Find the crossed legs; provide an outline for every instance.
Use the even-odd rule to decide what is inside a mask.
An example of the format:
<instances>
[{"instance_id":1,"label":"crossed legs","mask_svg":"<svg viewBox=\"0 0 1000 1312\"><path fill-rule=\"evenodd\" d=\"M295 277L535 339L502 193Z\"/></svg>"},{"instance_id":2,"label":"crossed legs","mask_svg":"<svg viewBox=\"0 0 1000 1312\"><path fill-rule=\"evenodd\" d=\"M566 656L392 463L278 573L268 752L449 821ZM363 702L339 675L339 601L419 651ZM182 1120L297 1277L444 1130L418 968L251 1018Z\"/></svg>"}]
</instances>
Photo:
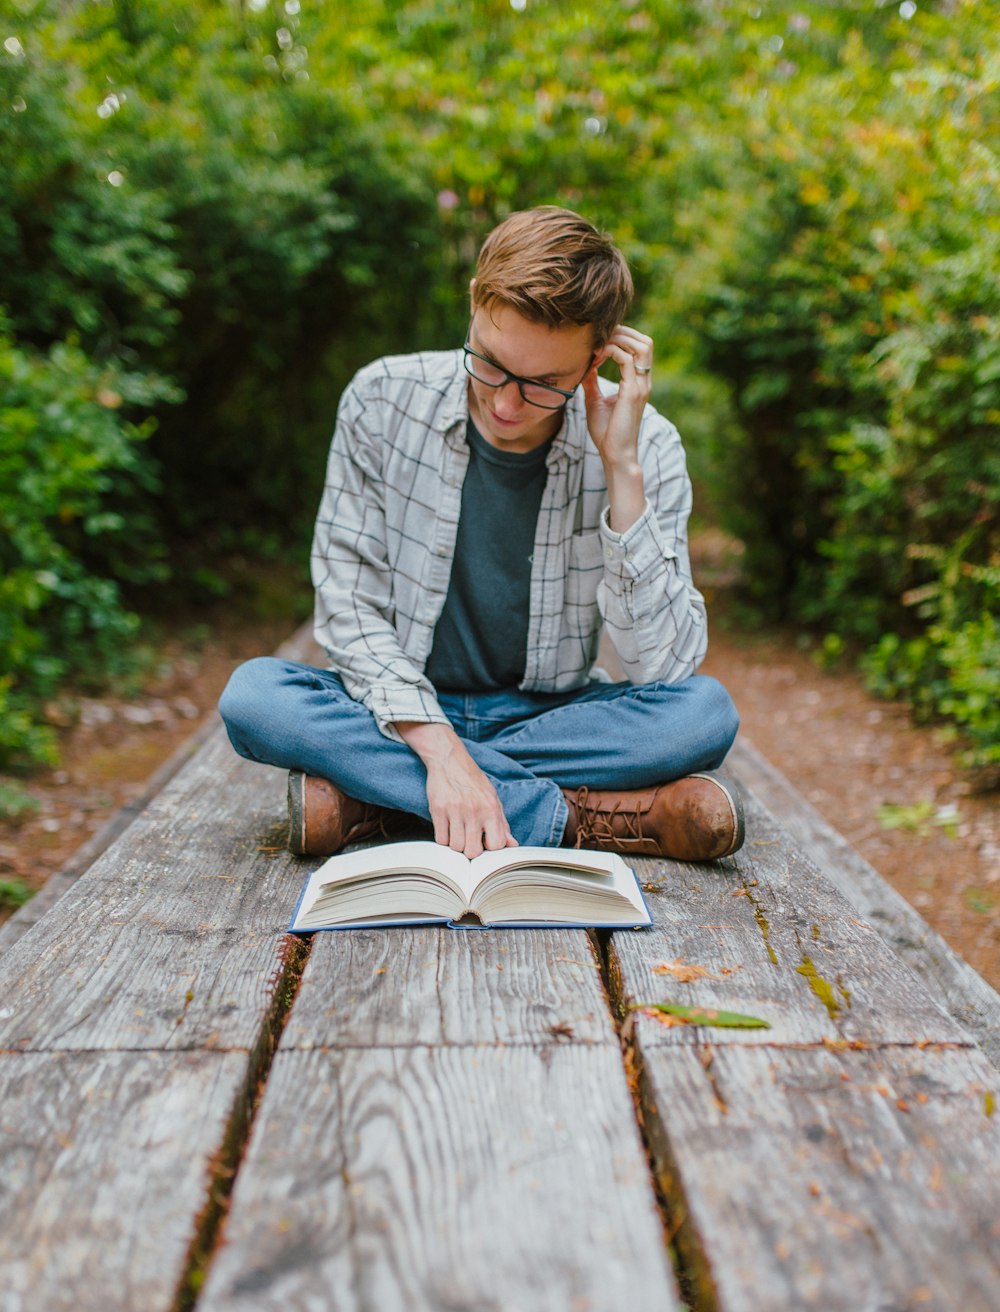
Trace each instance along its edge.
<instances>
[{"instance_id":1,"label":"crossed legs","mask_svg":"<svg viewBox=\"0 0 1000 1312\"><path fill-rule=\"evenodd\" d=\"M727 692L713 678L695 676L680 683L643 685L592 683L581 690L559 694L523 693L517 690L477 694L443 694L441 706L474 759L495 786L515 838L522 844L558 845L578 818L566 792L649 789L719 767L736 735L739 720ZM266 657L250 661L236 669L219 703L233 748L248 759L328 780L352 799L429 819L423 763L406 745L382 733L368 708L350 698L337 675L301 663Z\"/></svg>"}]
</instances>

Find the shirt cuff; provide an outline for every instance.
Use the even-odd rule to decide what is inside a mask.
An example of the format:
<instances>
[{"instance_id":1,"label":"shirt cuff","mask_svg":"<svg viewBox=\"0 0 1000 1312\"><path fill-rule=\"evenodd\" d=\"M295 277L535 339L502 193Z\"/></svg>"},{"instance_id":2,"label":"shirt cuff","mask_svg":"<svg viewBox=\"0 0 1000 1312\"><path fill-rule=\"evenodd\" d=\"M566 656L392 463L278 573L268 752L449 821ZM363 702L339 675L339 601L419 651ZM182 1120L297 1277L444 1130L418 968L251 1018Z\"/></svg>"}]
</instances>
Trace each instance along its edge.
<instances>
[{"instance_id":1,"label":"shirt cuff","mask_svg":"<svg viewBox=\"0 0 1000 1312\"><path fill-rule=\"evenodd\" d=\"M611 529L609 523L610 507L604 508L599 523L599 530L605 567L622 576L633 580L662 566L665 559L676 559L676 553L665 547L651 504L647 498L643 514L624 533L618 534Z\"/></svg>"},{"instance_id":2,"label":"shirt cuff","mask_svg":"<svg viewBox=\"0 0 1000 1312\"><path fill-rule=\"evenodd\" d=\"M370 689L363 699L364 703L372 713L382 734L394 741L403 742L402 738L395 726L395 722L450 723L434 696L422 688L409 685L387 688L379 686Z\"/></svg>"}]
</instances>

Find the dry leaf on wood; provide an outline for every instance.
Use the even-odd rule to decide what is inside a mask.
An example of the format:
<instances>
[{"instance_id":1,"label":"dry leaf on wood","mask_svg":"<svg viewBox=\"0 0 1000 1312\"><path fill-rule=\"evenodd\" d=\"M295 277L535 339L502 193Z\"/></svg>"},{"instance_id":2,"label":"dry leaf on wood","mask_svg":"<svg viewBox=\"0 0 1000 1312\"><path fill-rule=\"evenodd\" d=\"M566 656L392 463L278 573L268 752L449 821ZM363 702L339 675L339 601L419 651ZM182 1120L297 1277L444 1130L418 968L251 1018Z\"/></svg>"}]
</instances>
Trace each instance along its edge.
<instances>
[{"instance_id":1,"label":"dry leaf on wood","mask_svg":"<svg viewBox=\"0 0 1000 1312\"><path fill-rule=\"evenodd\" d=\"M762 1018L740 1013L709 1008L692 1007L669 1003L658 1003L654 1004L635 1004L637 1009L669 1026L675 1024L685 1024L731 1028L770 1028L770 1023Z\"/></svg>"}]
</instances>

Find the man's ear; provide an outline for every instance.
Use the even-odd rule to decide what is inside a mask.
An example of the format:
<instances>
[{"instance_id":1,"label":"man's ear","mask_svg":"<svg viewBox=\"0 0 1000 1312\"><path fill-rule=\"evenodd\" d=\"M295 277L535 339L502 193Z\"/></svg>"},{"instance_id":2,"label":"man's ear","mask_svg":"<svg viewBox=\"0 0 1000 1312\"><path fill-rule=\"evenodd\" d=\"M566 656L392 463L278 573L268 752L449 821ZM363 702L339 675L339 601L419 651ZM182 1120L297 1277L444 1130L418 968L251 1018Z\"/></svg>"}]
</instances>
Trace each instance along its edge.
<instances>
[{"instance_id":1,"label":"man's ear","mask_svg":"<svg viewBox=\"0 0 1000 1312\"><path fill-rule=\"evenodd\" d=\"M474 276L470 281L469 287L470 303L470 313L474 315L477 308L475 296L476 280Z\"/></svg>"}]
</instances>

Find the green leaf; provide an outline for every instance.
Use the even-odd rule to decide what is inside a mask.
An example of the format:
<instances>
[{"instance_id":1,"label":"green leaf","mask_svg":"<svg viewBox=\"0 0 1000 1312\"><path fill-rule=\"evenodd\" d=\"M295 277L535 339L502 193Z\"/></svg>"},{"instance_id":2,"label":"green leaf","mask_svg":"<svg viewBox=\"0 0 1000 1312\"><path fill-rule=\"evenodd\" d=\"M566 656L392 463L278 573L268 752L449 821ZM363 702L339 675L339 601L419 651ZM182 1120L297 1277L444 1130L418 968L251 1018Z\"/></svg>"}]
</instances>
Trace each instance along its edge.
<instances>
[{"instance_id":1,"label":"green leaf","mask_svg":"<svg viewBox=\"0 0 1000 1312\"><path fill-rule=\"evenodd\" d=\"M685 1023L694 1025L731 1028L758 1029L772 1028L767 1020L747 1014L709 1008L694 1007L669 1003L641 1003L632 1005L631 1010L641 1010L654 1011L675 1017Z\"/></svg>"}]
</instances>

